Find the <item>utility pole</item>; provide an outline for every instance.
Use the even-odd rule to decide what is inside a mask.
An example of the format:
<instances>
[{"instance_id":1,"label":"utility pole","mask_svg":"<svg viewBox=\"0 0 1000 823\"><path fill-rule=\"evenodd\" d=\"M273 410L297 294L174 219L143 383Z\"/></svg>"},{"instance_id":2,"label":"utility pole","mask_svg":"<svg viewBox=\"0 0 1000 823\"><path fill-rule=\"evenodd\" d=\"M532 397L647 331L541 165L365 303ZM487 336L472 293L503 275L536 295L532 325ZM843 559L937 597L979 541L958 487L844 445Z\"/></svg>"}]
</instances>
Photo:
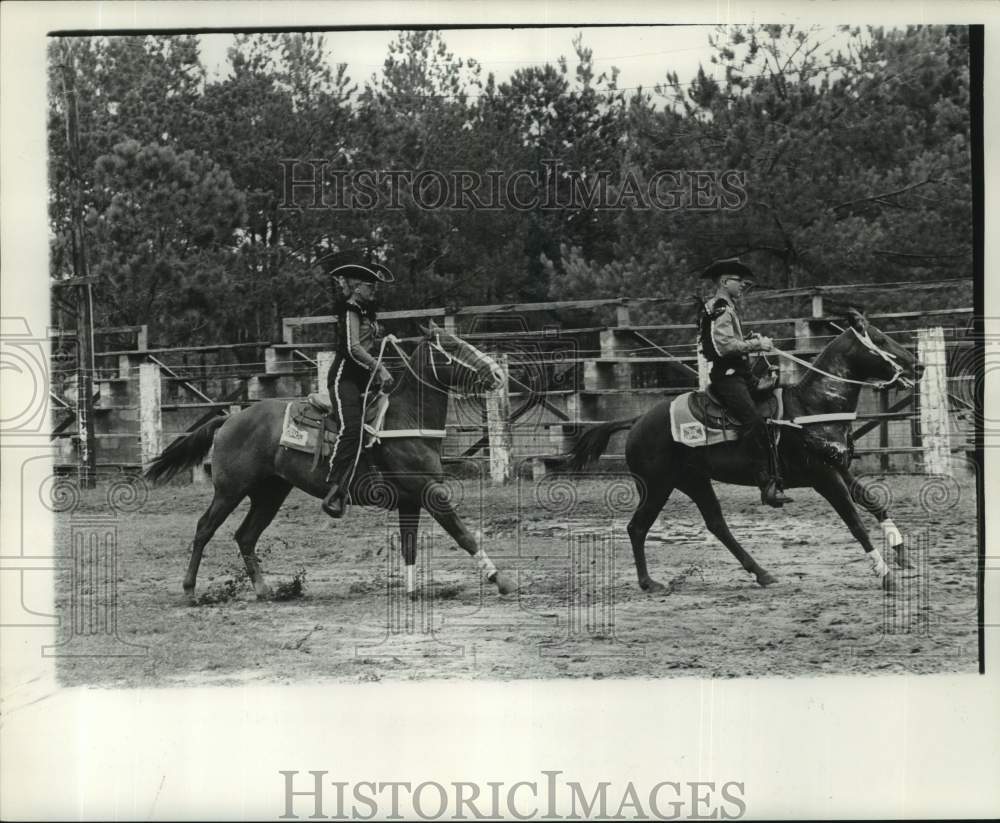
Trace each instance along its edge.
<instances>
[{"instance_id":1,"label":"utility pole","mask_svg":"<svg viewBox=\"0 0 1000 823\"><path fill-rule=\"evenodd\" d=\"M63 43L62 75L66 117L67 143L69 158L70 196L72 227L72 252L74 279L80 281L77 287L77 311L78 393L77 410L78 432L78 481L81 488L93 488L96 480L96 459L93 402L93 379L95 367L93 336L92 290L91 281L87 274L82 206L77 97L75 87L75 69L70 45Z\"/></svg>"}]
</instances>

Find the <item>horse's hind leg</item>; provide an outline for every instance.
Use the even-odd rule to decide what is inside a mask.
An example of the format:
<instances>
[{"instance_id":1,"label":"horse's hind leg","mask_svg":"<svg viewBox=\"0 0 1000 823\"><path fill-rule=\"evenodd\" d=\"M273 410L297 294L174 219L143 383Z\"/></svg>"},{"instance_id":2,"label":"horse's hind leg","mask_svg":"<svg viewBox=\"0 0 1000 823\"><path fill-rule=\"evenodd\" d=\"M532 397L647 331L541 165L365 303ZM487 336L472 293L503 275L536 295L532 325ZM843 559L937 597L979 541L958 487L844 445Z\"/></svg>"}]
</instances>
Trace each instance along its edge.
<instances>
[{"instance_id":1,"label":"horse's hind leg","mask_svg":"<svg viewBox=\"0 0 1000 823\"><path fill-rule=\"evenodd\" d=\"M743 568L754 575L758 584L765 586L775 583L777 579L759 565L734 537L726 522L717 496L709 478L696 475L677 487L696 503L710 532L720 540L738 560Z\"/></svg>"},{"instance_id":2,"label":"horse's hind leg","mask_svg":"<svg viewBox=\"0 0 1000 823\"><path fill-rule=\"evenodd\" d=\"M292 485L287 481L275 475L257 483L250 491L251 507L245 518L234 535L258 599L267 599L272 595L271 590L267 583L258 558L255 553L255 546L261 534L271 522L290 492Z\"/></svg>"},{"instance_id":3,"label":"horse's hind leg","mask_svg":"<svg viewBox=\"0 0 1000 823\"><path fill-rule=\"evenodd\" d=\"M673 486L662 482L645 485L637 480L641 497L641 503L634 513L627 527L633 553L640 589L650 593L665 592L667 587L649 577L645 555L645 541L649 530L655 521L673 490Z\"/></svg>"},{"instance_id":4,"label":"horse's hind leg","mask_svg":"<svg viewBox=\"0 0 1000 823\"><path fill-rule=\"evenodd\" d=\"M199 520L196 528L196 532L192 545L192 551L187 570L183 582L183 589L189 600L193 601L197 575L205 546L210 540L218 528L232 512L242 499L242 496L228 495L217 490L209 507Z\"/></svg>"}]
</instances>

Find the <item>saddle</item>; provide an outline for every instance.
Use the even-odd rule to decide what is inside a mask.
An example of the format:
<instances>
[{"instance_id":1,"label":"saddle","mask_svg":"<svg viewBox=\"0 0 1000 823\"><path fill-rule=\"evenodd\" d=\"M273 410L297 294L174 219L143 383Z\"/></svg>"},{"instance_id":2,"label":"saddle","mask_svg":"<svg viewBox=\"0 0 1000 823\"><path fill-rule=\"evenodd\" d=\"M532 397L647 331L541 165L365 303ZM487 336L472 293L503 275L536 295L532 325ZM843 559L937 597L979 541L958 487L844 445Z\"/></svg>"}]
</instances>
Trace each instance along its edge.
<instances>
[{"instance_id":1,"label":"saddle","mask_svg":"<svg viewBox=\"0 0 1000 823\"><path fill-rule=\"evenodd\" d=\"M317 460L328 458L339 434L329 426L332 407L329 395L325 393L312 393L306 398L289 402L286 408L280 441L281 446L316 455ZM369 398L365 405L364 440L364 449L369 449L379 441L379 437L389 405L389 396L380 393L373 398Z\"/></svg>"},{"instance_id":2,"label":"saddle","mask_svg":"<svg viewBox=\"0 0 1000 823\"><path fill-rule=\"evenodd\" d=\"M684 393L673 400L670 406L671 433L676 442L692 447L707 446L739 440L743 433L743 424L729 413L722 402L710 389ZM757 406L759 412L766 419L782 420L784 409L782 388L778 388L771 394L758 401Z\"/></svg>"},{"instance_id":3,"label":"saddle","mask_svg":"<svg viewBox=\"0 0 1000 823\"><path fill-rule=\"evenodd\" d=\"M371 436L377 435L383 425L386 412L390 403L388 395L379 392L373 398L370 394L365 396L364 406L365 410L364 426L370 437L366 439L366 447ZM309 405L315 410L320 412L327 417L332 411L332 404L329 394L325 392L318 392L309 394L306 399Z\"/></svg>"},{"instance_id":4,"label":"saddle","mask_svg":"<svg viewBox=\"0 0 1000 823\"><path fill-rule=\"evenodd\" d=\"M328 392L311 393L307 398L290 401L286 408L280 445L315 455L315 466L321 459L328 458L337 439L337 432L329 427L329 417L332 407ZM368 450L386 438L419 438L442 439L446 436L446 430L421 428L401 429L385 429L385 420L390 404L389 395L379 392L365 397L364 437L363 449Z\"/></svg>"}]
</instances>

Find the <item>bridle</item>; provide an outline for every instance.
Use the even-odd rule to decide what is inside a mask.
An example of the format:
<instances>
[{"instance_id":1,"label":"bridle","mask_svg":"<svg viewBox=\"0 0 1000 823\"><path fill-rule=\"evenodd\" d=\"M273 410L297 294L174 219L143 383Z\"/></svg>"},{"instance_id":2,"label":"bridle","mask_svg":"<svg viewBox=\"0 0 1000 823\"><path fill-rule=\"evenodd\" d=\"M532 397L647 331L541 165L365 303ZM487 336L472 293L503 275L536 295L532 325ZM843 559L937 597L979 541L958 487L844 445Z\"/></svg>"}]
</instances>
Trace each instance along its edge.
<instances>
[{"instance_id":1,"label":"bridle","mask_svg":"<svg viewBox=\"0 0 1000 823\"><path fill-rule=\"evenodd\" d=\"M794 362L805 368L829 378L844 383L857 385L870 386L877 390L883 390L898 382L905 387L912 388L914 382L903 376L904 368L898 361L897 357L881 348L871 339L870 334L866 331L862 334L853 325L850 328L862 345L879 356L891 365L894 370L893 376L887 380L857 380L830 373L785 351L774 349L776 354Z\"/></svg>"},{"instance_id":2,"label":"bridle","mask_svg":"<svg viewBox=\"0 0 1000 823\"><path fill-rule=\"evenodd\" d=\"M446 365L456 363L478 376L479 368L475 365L456 355L449 354L440 343L440 333L436 332L432 338L428 338L429 358L436 385L422 378L413 367L409 356L401 346L398 339L393 335L386 335L382 340L377 360L377 365L383 361L386 346L390 344L400 357L405 367L417 382L427 388L442 394L451 395L457 398L466 398L472 395L457 392L445 386L438 373L434 353L435 349L440 352L446 357ZM499 366L495 364L489 356L464 341L461 341L478 355L483 361L490 365L491 370L495 375L499 375Z\"/></svg>"},{"instance_id":3,"label":"bridle","mask_svg":"<svg viewBox=\"0 0 1000 823\"><path fill-rule=\"evenodd\" d=\"M474 374L478 376L480 367L466 361L458 355L452 354L445 350L440 341L440 332L435 332L433 338L428 340L430 349L429 356L432 370L436 381L442 383L437 371L437 367L433 351L439 351L445 358L445 365L456 363ZM485 354L469 344L461 341L467 346L484 362L488 364L495 378L499 379L499 367Z\"/></svg>"}]
</instances>

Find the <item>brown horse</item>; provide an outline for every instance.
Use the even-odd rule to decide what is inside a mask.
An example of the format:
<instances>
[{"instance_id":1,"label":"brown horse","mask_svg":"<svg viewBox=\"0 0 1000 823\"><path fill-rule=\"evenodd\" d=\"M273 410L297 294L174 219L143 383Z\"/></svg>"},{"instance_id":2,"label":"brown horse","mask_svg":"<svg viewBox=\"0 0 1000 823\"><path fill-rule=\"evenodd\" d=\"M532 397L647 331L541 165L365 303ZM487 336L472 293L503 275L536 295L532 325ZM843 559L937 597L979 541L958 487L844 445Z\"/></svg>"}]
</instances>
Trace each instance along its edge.
<instances>
[{"instance_id":1,"label":"brown horse","mask_svg":"<svg viewBox=\"0 0 1000 823\"><path fill-rule=\"evenodd\" d=\"M164 482L179 471L199 464L214 446L212 465L214 499L198 522L183 588L188 598L193 600L197 574L205 545L240 502L249 496L251 508L234 535L258 598L272 596L254 548L262 532L270 524L294 485L317 498L323 498L329 487L325 460L314 467L314 456L279 445L288 400L262 400L228 417L214 419L171 444L150 465L144 475L154 483ZM463 549L473 556L486 579L496 584L502 595L517 589L510 577L497 569L451 505L440 456L440 438L409 436L384 439L367 452L380 473L359 471L350 490L353 501L398 511L401 550L407 569L407 591L414 594L417 533L421 508L427 511ZM468 392L495 389L503 375L495 361L468 343L431 323L410 357L398 348L404 368L394 387L383 427L384 431L445 430L449 393L458 388Z\"/></svg>"},{"instance_id":2,"label":"brown horse","mask_svg":"<svg viewBox=\"0 0 1000 823\"><path fill-rule=\"evenodd\" d=\"M639 417L601 424L583 433L572 450L568 464L577 471L602 454L614 432L630 428L626 446L626 461L639 490L640 503L628 526L640 588L649 592L662 592L666 588L649 576L645 555L645 537L674 489L680 490L696 503L709 531L723 543L762 587L777 581L737 542L726 522L711 481L752 486L756 484L751 460L739 441L692 448L674 441L671 433L669 401L663 401ZM800 382L784 389L785 418L856 412L861 385L885 386L897 382L907 386L920 379L923 369L913 354L867 322L861 312L851 312L848 327L822 350ZM901 535L884 507L850 473L849 422L816 421L797 428L782 426L778 450L786 487L813 487L830 503L862 546L886 589L892 588L892 575L869 536L854 504L860 505L876 517L900 567L908 567Z\"/></svg>"}]
</instances>

